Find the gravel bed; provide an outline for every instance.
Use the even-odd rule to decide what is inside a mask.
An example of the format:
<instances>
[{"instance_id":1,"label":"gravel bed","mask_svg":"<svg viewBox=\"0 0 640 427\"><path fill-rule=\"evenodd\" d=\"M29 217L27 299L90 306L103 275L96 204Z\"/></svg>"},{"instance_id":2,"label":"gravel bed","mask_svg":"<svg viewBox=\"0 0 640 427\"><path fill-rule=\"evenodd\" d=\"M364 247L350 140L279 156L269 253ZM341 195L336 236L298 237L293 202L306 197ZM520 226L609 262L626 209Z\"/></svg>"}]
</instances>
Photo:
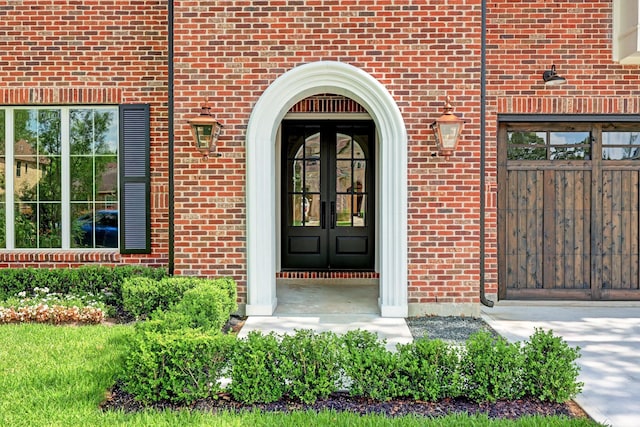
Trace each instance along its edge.
<instances>
[{"instance_id":1,"label":"gravel bed","mask_svg":"<svg viewBox=\"0 0 640 427\"><path fill-rule=\"evenodd\" d=\"M439 339L449 343L462 344L473 334L479 331L486 331L497 335L495 331L485 322L481 318L427 316L429 317L412 317L406 319L407 324L414 339L425 337L432 339Z\"/></svg>"}]
</instances>

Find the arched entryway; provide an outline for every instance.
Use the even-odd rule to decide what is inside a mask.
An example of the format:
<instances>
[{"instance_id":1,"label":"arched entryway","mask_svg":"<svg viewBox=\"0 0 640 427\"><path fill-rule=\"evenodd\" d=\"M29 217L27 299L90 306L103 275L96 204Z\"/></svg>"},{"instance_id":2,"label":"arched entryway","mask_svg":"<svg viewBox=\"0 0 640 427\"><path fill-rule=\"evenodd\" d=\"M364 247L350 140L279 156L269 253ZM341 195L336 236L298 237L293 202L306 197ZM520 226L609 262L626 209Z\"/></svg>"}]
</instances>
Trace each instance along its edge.
<instances>
[{"instance_id":1,"label":"arched entryway","mask_svg":"<svg viewBox=\"0 0 640 427\"><path fill-rule=\"evenodd\" d=\"M376 212L378 219L378 269L380 280L379 300L380 314L384 317L404 317L408 315L407 286L407 140L406 129L398 107L385 87L369 74L351 65L333 61L320 61L299 66L282 75L267 88L256 104L248 124L246 149L247 165L247 315L271 315L276 308L276 244L277 240L276 225L278 221L276 202L276 156L280 155L276 147L276 140L281 121L292 106L301 100L313 95L324 93L333 93L353 99L368 111L376 126L379 162L378 207Z\"/></svg>"}]
</instances>

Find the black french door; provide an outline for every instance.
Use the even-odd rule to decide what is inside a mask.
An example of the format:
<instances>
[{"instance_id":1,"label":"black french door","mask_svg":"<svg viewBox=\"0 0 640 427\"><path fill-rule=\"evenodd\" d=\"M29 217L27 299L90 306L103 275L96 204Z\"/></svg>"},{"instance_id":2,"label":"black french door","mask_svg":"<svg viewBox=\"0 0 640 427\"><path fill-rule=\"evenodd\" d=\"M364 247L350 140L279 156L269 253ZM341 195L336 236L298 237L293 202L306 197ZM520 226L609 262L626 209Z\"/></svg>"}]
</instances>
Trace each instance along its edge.
<instances>
[{"instance_id":1,"label":"black french door","mask_svg":"<svg viewBox=\"0 0 640 427\"><path fill-rule=\"evenodd\" d=\"M373 121L284 121L282 127L282 268L298 270L372 270L374 266L374 128Z\"/></svg>"}]
</instances>

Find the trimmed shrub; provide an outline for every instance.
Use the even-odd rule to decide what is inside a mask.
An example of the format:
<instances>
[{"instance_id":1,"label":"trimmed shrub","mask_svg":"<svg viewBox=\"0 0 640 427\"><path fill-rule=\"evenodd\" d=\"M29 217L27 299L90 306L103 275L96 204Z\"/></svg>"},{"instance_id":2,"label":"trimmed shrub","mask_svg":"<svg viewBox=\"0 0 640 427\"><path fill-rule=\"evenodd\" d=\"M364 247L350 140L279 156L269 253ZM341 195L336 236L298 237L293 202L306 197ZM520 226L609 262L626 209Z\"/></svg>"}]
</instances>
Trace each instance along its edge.
<instances>
[{"instance_id":1,"label":"trimmed shrub","mask_svg":"<svg viewBox=\"0 0 640 427\"><path fill-rule=\"evenodd\" d=\"M237 299L237 284L232 278L228 277L222 277L214 280L215 286L222 290L226 293L228 297L223 300L223 311L230 315L238 310Z\"/></svg>"},{"instance_id":2,"label":"trimmed shrub","mask_svg":"<svg viewBox=\"0 0 640 427\"><path fill-rule=\"evenodd\" d=\"M343 335L342 340L344 355L344 371L350 381L349 388L351 396L363 396L382 401L389 400L400 395L398 384L398 356L385 348L386 340L380 340L375 333L362 330L353 330Z\"/></svg>"},{"instance_id":3,"label":"trimmed shrub","mask_svg":"<svg viewBox=\"0 0 640 427\"><path fill-rule=\"evenodd\" d=\"M220 378L227 368L229 359L236 342L235 337L226 335L205 333L191 329L183 329L176 331L155 332L151 331L138 331L132 339L128 356L125 361L122 379L123 389L133 394L137 400L148 403L166 400L177 403L191 403L199 398L216 397L221 390Z\"/></svg>"},{"instance_id":4,"label":"trimmed shrub","mask_svg":"<svg viewBox=\"0 0 640 427\"><path fill-rule=\"evenodd\" d=\"M228 315L237 310L237 294L235 281L229 278L211 279L192 277L168 277L160 280L154 280L146 278L131 278L124 283L122 289L124 309L140 319L148 318L156 309L166 311L180 302L186 292L202 284L218 289L221 293L217 294L223 311Z\"/></svg>"},{"instance_id":5,"label":"trimmed shrub","mask_svg":"<svg viewBox=\"0 0 640 427\"><path fill-rule=\"evenodd\" d=\"M156 279L166 277L167 273L165 269L142 266L119 266L115 267L101 266L83 266L76 268L60 268L56 269L34 268L16 268L0 269L0 300L5 300L23 291L33 292L34 287L48 288L51 293L72 294L102 294L104 303L114 307L122 307L122 285L126 278L141 276Z\"/></svg>"},{"instance_id":6,"label":"trimmed shrub","mask_svg":"<svg viewBox=\"0 0 640 427\"><path fill-rule=\"evenodd\" d=\"M501 399L517 399L525 395L522 387L523 359L520 352L519 343L511 344L501 337L495 337L487 331L481 331L471 336L467 341L461 360L461 371L463 383L462 391L463 395L475 401L482 402L494 402Z\"/></svg>"},{"instance_id":7,"label":"trimmed shrub","mask_svg":"<svg viewBox=\"0 0 640 427\"><path fill-rule=\"evenodd\" d=\"M228 311L230 307L229 301L229 294L223 289L218 288L213 281L202 281L194 287L185 291L181 299L172 309L172 310L189 318L190 322L189 326L193 328L199 328L206 330L220 331L228 319L231 313Z\"/></svg>"},{"instance_id":8,"label":"trimmed shrub","mask_svg":"<svg viewBox=\"0 0 640 427\"><path fill-rule=\"evenodd\" d=\"M190 317L183 313L179 313L174 311L168 311L158 310L152 314L150 318L144 321L136 322L134 326L137 332L169 333L190 328L192 321Z\"/></svg>"},{"instance_id":9,"label":"trimmed shrub","mask_svg":"<svg viewBox=\"0 0 640 427\"><path fill-rule=\"evenodd\" d=\"M331 332L317 333L311 330L297 330L295 335L285 335L281 340L282 369L286 385L286 393L292 398L310 404L321 398L325 398L337 390L341 371L341 354L337 336Z\"/></svg>"},{"instance_id":10,"label":"trimmed shrub","mask_svg":"<svg viewBox=\"0 0 640 427\"><path fill-rule=\"evenodd\" d=\"M284 394L286 387L284 381L285 374L283 370L282 359L279 342L275 334L264 335L257 331L253 331L248 334L247 339L239 340L235 349L232 360L231 381L228 389L233 398L244 403L250 404L258 402L269 403L281 399Z\"/></svg>"},{"instance_id":11,"label":"trimmed shrub","mask_svg":"<svg viewBox=\"0 0 640 427\"><path fill-rule=\"evenodd\" d=\"M124 309L138 318L145 318L151 315L155 310L166 310L179 302L185 291L194 287L198 284L201 279L189 277L170 277L159 280L143 277L134 277L125 281L122 286L123 304Z\"/></svg>"},{"instance_id":12,"label":"trimmed shrub","mask_svg":"<svg viewBox=\"0 0 640 427\"><path fill-rule=\"evenodd\" d=\"M280 336L252 331L246 339L237 340L233 337L191 328L193 317L178 311L156 311L150 320L137 323L122 378L123 388L144 402L170 401L180 403L190 403L199 398L214 397L221 389L220 378L231 376L227 390L235 400L246 404L275 402L285 395L308 404L327 396L342 386L348 387L352 396L361 396L380 401L401 397L434 401L439 399L463 396L478 402L493 402L500 399L515 400L527 394L540 399L565 402L581 390L582 384L577 382L578 368L575 362L580 354L550 332L537 331L528 342L511 344L486 332L475 333L462 349L439 340L420 339L413 343L398 346L398 353L390 352L376 334L361 330L351 331L339 337L331 333L316 333L310 330L298 330L295 335Z\"/></svg>"},{"instance_id":13,"label":"trimmed shrub","mask_svg":"<svg viewBox=\"0 0 640 427\"><path fill-rule=\"evenodd\" d=\"M571 348L560 336L554 336L552 331L545 332L541 329L536 328L535 332L521 348L525 368L524 372L523 387L526 393L543 401L564 402L576 396L582 389L583 383L577 381L580 368L575 362L580 356L579 347Z\"/></svg>"},{"instance_id":14,"label":"trimmed shrub","mask_svg":"<svg viewBox=\"0 0 640 427\"><path fill-rule=\"evenodd\" d=\"M432 340L423 338L411 343L398 346L399 358L399 375L398 384L401 388L400 395L423 401L435 401L448 397L459 397L461 390L461 379L459 369L460 357L456 347L449 345L441 340Z\"/></svg>"}]
</instances>

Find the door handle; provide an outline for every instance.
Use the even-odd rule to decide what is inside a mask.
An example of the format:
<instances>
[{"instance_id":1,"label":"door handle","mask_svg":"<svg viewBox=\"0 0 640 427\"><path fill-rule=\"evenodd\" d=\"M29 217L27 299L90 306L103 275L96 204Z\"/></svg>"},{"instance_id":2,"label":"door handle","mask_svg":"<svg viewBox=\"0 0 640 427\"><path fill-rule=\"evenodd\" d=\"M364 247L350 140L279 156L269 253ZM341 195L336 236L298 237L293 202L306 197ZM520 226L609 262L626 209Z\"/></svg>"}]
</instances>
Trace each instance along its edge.
<instances>
[{"instance_id":1,"label":"door handle","mask_svg":"<svg viewBox=\"0 0 640 427\"><path fill-rule=\"evenodd\" d=\"M321 228L324 229L326 228L326 203L327 202L323 201L321 203L321 209L320 218Z\"/></svg>"},{"instance_id":2,"label":"door handle","mask_svg":"<svg viewBox=\"0 0 640 427\"><path fill-rule=\"evenodd\" d=\"M331 229L334 229L336 225L336 208L334 200L333 202L332 200L330 208L331 220L331 225L330 223Z\"/></svg>"}]
</instances>

